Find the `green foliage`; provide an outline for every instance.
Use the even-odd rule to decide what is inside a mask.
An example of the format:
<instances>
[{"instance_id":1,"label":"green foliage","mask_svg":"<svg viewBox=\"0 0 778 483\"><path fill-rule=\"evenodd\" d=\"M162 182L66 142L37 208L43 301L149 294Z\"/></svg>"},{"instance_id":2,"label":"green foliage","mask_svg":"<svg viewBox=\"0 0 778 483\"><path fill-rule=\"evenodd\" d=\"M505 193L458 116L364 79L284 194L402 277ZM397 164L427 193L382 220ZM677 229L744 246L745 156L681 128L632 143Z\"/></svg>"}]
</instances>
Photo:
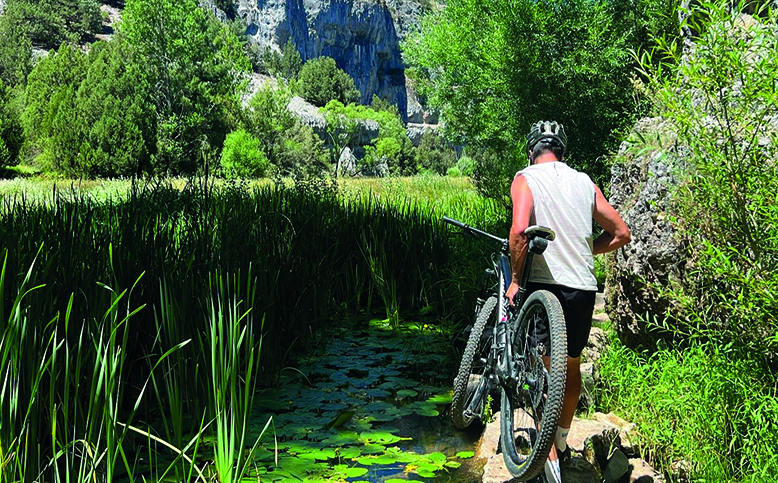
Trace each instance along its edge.
<instances>
[{"instance_id":1,"label":"green foliage","mask_svg":"<svg viewBox=\"0 0 778 483\"><path fill-rule=\"evenodd\" d=\"M153 95L159 121L157 134L158 152L152 159L154 170L158 172L181 173L195 173L210 151L219 149L227 133L231 131L239 110L239 94L251 65L243 53L240 41L228 26L218 21L212 13L200 8L194 0L177 1L169 0L129 0L124 12L122 30L137 54L136 59L147 73L149 85L154 85Z\"/></svg>"},{"instance_id":2,"label":"green foliage","mask_svg":"<svg viewBox=\"0 0 778 483\"><path fill-rule=\"evenodd\" d=\"M13 17L6 14L0 16L0 81L7 86L13 86L25 83L27 76L32 69L32 45L31 41L25 34L22 28L13 21Z\"/></svg>"},{"instance_id":3,"label":"green foliage","mask_svg":"<svg viewBox=\"0 0 778 483\"><path fill-rule=\"evenodd\" d=\"M227 135L221 155L221 167L226 178L254 178L264 176L267 170L268 165L268 161L267 157L263 151L259 139L242 129L240 129Z\"/></svg>"},{"instance_id":4,"label":"green foliage","mask_svg":"<svg viewBox=\"0 0 778 483\"><path fill-rule=\"evenodd\" d=\"M244 117L247 130L260 141L270 163L276 167L279 175L305 178L311 176L318 176L327 171L327 155L322 142L309 126L303 125L287 108L291 95L290 91L281 85L277 88L266 86L258 91L250 101Z\"/></svg>"},{"instance_id":5,"label":"green foliage","mask_svg":"<svg viewBox=\"0 0 778 483\"><path fill-rule=\"evenodd\" d=\"M0 33L7 28L12 29L15 38L29 41L38 46L48 49L56 49L64 42L76 42L88 39L102 29L102 18L99 7L99 2L95 0L7 0L3 12L3 18Z\"/></svg>"},{"instance_id":6,"label":"green foliage","mask_svg":"<svg viewBox=\"0 0 778 483\"><path fill-rule=\"evenodd\" d=\"M297 94L315 105L320 107L324 106L332 100L336 100L343 104L357 102L360 98L360 93L356 88L353 79L346 73L338 68L334 59L327 57L321 57L314 59L308 60L302 67L299 73L297 87L296 85Z\"/></svg>"},{"instance_id":7,"label":"green foliage","mask_svg":"<svg viewBox=\"0 0 778 483\"><path fill-rule=\"evenodd\" d=\"M140 170L149 168L151 157L155 149L155 113L151 98L151 90L139 66L134 62L129 46L118 39L111 42L100 42L94 45L87 57L79 50L64 44L58 51L41 60L30 75L26 93L27 105L24 114L24 124L29 141L42 152L40 161L43 165L60 173L72 176L110 176L138 174Z\"/></svg>"},{"instance_id":8,"label":"green foliage","mask_svg":"<svg viewBox=\"0 0 778 483\"><path fill-rule=\"evenodd\" d=\"M474 159L466 155L462 155L457 162L456 166L464 176L472 177L476 169L476 163Z\"/></svg>"},{"instance_id":9,"label":"green foliage","mask_svg":"<svg viewBox=\"0 0 778 483\"><path fill-rule=\"evenodd\" d=\"M665 119L686 156L677 169L683 181L673 194L676 228L685 236L689 268L675 287L660 292L670 300L673 330L680 334L733 340L770 360L774 369L778 369L778 324L772 313L764 308L774 306L778 295L778 240L771 236L778 222L774 193L778 192L778 169L774 161L778 155L778 88L773 80L774 67L778 61L773 11L766 20L740 15L723 3L702 3L689 18L708 18L705 28L693 26L700 34L686 60L680 62L680 53L673 45L661 44L658 52L643 57L644 69L655 92L660 116ZM668 62L655 62L653 57L667 58Z\"/></svg>"},{"instance_id":10,"label":"green foliage","mask_svg":"<svg viewBox=\"0 0 778 483\"><path fill-rule=\"evenodd\" d=\"M425 170L441 175L446 175L449 169L455 166L456 162L456 154L453 148L435 131L428 131L422 138L422 140L416 152L416 162L420 169Z\"/></svg>"},{"instance_id":11,"label":"green foliage","mask_svg":"<svg viewBox=\"0 0 778 483\"><path fill-rule=\"evenodd\" d=\"M494 149L499 155L500 163L482 163L474 174L482 192L498 199L507 192L513 174L527 163L524 144L530 125L539 119L554 119L566 125L570 142L570 163L576 168L585 170L598 182L604 181L608 171L600 158L616 146L616 132L630 125L636 112L631 80L634 63L627 50L632 47L625 32L616 28L614 7L611 2L601 1L524 0L516 1L453 0L440 12L424 17L419 33L409 37L403 45L404 53L417 72L415 81L430 105L440 109L449 137L459 143Z\"/></svg>"},{"instance_id":12,"label":"green foliage","mask_svg":"<svg viewBox=\"0 0 778 483\"><path fill-rule=\"evenodd\" d=\"M642 454L659 469L678 475L678 461L683 461L685 479L703 481L758 482L767 480L778 471L778 461L774 453L778 438L774 426L778 413L778 403L774 396L773 380L764 366L754 355L737 351L734 343L715 342L694 346L683 351L662 350L650 355L636 353L622 346L618 340L613 340L601 363L600 369L606 385L599 399L605 410L617 410L625 417L638 425L635 435Z\"/></svg>"},{"instance_id":13,"label":"green foliage","mask_svg":"<svg viewBox=\"0 0 778 483\"><path fill-rule=\"evenodd\" d=\"M8 166L17 164L20 151L24 142L24 132L20 120L20 115L14 103L14 91L5 87L0 80L0 167Z\"/></svg>"}]
</instances>

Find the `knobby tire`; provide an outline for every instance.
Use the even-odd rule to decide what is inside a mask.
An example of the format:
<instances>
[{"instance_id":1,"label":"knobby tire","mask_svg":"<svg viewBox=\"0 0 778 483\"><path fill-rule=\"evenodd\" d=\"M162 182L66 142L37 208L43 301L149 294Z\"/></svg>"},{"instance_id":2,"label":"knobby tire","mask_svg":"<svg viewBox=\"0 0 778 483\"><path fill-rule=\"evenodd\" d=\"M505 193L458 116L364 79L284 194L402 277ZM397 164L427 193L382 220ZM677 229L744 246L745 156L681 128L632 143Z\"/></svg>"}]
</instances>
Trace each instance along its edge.
<instances>
[{"instance_id":1,"label":"knobby tire","mask_svg":"<svg viewBox=\"0 0 778 483\"><path fill-rule=\"evenodd\" d=\"M542 290L532 293L522 307L520 314L511 323L513 359L504 363L515 374L515 366L520 368L516 387L503 387L501 405L501 445L506 467L518 481L530 480L542 472L555 436L564 397L567 367L567 346L565 322L561 304L551 292ZM548 325L550 349L545 354L550 356L550 372L545 369L542 360L530 356L537 347L532 341L530 331L539 316ZM525 384L525 381L544 381L532 388L532 384Z\"/></svg>"},{"instance_id":2,"label":"knobby tire","mask_svg":"<svg viewBox=\"0 0 778 483\"><path fill-rule=\"evenodd\" d=\"M471 381L471 375L482 376L487 367L479 365L477 369L479 373L473 374L474 360L487 357L491 346L491 336L486 344L481 343L484 330L488 323L497 304L497 296L492 295L483 305L477 315L467 343L457 375L454 382L454 390L451 413L453 422L456 427L462 429L467 428L476 419L482 419L476 415L466 415L465 411L471 404L471 398L476 387L478 381ZM488 391L482 394L483 399L487 395ZM493 327L494 323L488 326Z\"/></svg>"}]
</instances>

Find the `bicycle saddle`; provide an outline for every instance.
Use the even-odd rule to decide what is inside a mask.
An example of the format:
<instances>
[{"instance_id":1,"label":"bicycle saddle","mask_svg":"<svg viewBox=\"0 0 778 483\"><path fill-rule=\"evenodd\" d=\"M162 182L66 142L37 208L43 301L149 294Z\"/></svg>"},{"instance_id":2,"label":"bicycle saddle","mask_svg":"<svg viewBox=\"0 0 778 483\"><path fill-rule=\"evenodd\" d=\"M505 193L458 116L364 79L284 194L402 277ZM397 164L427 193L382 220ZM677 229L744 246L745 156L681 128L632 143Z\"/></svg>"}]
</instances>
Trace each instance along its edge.
<instances>
[{"instance_id":1,"label":"bicycle saddle","mask_svg":"<svg viewBox=\"0 0 778 483\"><path fill-rule=\"evenodd\" d=\"M532 225L526 229L524 233L527 237L531 239L536 237L540 237L549 241L553 241L555 239L555 235L554 231L549 228L536 225Z\"/></svg>"}]
</instances>

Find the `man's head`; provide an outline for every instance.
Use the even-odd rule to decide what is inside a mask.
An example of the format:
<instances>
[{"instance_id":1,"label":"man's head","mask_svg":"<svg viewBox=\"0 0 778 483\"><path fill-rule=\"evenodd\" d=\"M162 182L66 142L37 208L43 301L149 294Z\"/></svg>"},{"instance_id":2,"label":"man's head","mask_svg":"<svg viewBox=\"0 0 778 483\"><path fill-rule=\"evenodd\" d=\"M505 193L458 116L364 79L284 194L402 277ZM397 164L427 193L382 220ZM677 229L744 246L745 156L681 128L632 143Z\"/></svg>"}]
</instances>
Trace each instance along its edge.
<instances>
[{"instance_id":1,"label":"man's head","mask_svg":"<svg viewBox=\"0 0 778 483\"><path fill-rule=\"evenodd\" d=\"M566 152L567 140L563 125L553 121L539 121L533 125L527 137L526 148L531 161L546 153L553 153L558 160L561 160Z\"/></svg>"}]
</instances>

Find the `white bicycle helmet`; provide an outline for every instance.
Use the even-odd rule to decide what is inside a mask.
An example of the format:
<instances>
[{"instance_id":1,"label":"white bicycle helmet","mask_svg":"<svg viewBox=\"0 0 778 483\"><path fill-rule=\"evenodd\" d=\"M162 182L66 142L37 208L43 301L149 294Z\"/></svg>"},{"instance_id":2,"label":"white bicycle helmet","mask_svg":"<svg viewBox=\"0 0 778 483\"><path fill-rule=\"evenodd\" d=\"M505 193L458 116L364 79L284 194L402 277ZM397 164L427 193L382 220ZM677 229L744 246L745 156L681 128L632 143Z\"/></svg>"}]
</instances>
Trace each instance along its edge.
<instances>
[{"instance_id":1,"label":"white bicycle helmet","mask_svg":"<svg viewBox=\"0 0 778 483\"><path fill-rule=\"evenodd\" d=\"M546 139L555 141L562 146L563 154L566 153L567 141L567 137L565 133L563 125L554 121L539 121L532 126L527 138L526 147L527 151L532 151L536 144Z\"/></svg>"}]
</instances>

